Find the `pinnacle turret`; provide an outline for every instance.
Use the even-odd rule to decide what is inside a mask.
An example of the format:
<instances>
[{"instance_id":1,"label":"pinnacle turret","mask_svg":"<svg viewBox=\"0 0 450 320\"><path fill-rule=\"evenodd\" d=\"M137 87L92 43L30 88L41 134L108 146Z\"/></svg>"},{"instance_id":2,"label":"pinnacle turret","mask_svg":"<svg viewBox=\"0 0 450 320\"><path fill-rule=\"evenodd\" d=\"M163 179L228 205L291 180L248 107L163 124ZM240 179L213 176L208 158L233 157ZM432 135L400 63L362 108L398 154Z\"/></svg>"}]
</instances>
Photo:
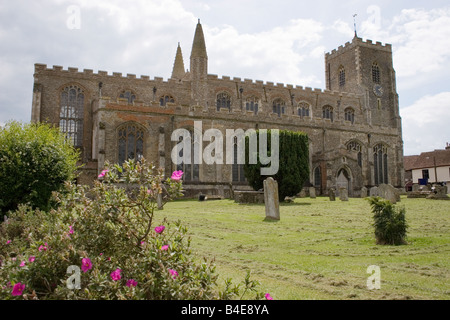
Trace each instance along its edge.
<instances>
[{"instance_id":1,"label":"pinnacle turret","mask_svg":"<svg viewBox=\"0 0 450 320\"><path fill-rule=\"evenodd\" d=\"M180 45L180 43L178 43L178 45L175 60L174 64L171 78L176 79L183 79L183 78L185 75L185 70L182 53Z\"/></svg>"}]
</instances>

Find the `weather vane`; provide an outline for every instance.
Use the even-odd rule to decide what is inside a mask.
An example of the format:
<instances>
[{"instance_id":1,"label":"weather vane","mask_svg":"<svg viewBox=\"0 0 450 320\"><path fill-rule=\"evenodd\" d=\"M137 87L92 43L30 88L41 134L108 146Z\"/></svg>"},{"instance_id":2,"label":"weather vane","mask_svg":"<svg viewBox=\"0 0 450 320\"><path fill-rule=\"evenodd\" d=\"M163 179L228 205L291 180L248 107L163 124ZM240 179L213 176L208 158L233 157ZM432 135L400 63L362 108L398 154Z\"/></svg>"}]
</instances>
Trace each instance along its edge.
<instances>
[{"instance_id":1,"label":"weather vane","mask_svg":"<svg viewBox=\"0 0 450 320\"><path fill-rule=\"evenodd\" d=\"M356 21L357 14L355 14L353 15L354 21L354 27L355 37L357 37Z\"/></svg>"}]
</instances>

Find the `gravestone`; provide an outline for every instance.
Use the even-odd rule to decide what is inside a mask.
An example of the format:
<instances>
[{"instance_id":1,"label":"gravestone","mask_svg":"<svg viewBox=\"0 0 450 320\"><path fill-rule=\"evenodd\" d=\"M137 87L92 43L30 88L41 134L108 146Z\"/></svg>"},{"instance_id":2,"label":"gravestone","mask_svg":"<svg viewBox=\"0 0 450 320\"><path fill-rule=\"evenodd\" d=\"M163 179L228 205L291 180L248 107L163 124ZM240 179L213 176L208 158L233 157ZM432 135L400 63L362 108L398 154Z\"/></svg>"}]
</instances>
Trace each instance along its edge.
<instances>
[{"instance_id":1,"label":"gravestone","mask_svg":"<svg viewBox=\"0 0 450 320\"><path fill-rule=\"evenodd\" d=\"M264 180L264 199L265 205L266 219L276 220L280 220L279 203L278 188L278 184L273 178L269 177L268 179Z\"/></svg>"},{"instance_id":2,"label":"gravestone","mask_svg":"<svg viewBox=\"0 0 450 320\"><path fill-rule=\"evenodd\" d=\"M366 198L368 195L368 191L366 187L362 187L364 188L361 188L361 198Z\"/></svg>"},{"instance_id":3,"label":"gravestone","mask_svg":"<svg viewBox=\"0 0 450 320\"><path fill-rule=\"evenodd\" d=\"M418 192L419 190L419 184L413 184L412 189L413 192Z\"/></svg>"},{"instance_id":4,"label":"gravestone","mask_svg":"<svg viewBox=\"0 0 450 320\"><path fill-rule=\"evenodd\" d=\"M379 195L379 191L378 187L374 186L376 187L373 187L371 188L369 193L370 197L378 197Z\"/></svg>"},{"instance_id":5,"label":"gravestone","mask_svg":"<svg viewBox=\"0 0 450 320\"><path fill-rule=\"evenodd\" d=\"M348 194L348 190L345 188L343 187L339 189L339 196L341 201L349 201Z\"/></svg>"},{"instance_id":6,"label":"gravestone","mask_svg":"<svg viewBox=\"0 0 450 320\"><path fill-rule=\"evenodd\" d=\"M333 189L332 187L329 191L329 197L330 201L336 201L336 195L334 187Z\"/></svg>"},{"instance_id":7,"label":"gravestone","mask_svg":"<svg viewBox=\"0 0 450 320\"><path fill-rule=\"evenodd\" d=\"M315 199L316 197L316 189L314 187L310 187L309 190L309 192L310 198Z\"/></svg>"},{"instance_id":8,"label":"gravestone","mask_svg":"<svg viewBox=\"0 0 450 320\"><path fill-rule=\"evenodd\" d=\"M379 192L379 196L385 199L390 201L393 205L394 204L400 201L400 194L398 190L391 185L387 184L380 184L378 188Z\"/></svg>"},{"instance_id":9,"label":"gravestone","mask_svg":"<svg viewBox=\"0 0 450 320\"><path fill-rule=\"evenodd\" d=\"M426 197L428 198L426 199L443 200L450 200L450 199L447 194L447 186L435 186L430 195Z\"/></svg>"}]
</instances>

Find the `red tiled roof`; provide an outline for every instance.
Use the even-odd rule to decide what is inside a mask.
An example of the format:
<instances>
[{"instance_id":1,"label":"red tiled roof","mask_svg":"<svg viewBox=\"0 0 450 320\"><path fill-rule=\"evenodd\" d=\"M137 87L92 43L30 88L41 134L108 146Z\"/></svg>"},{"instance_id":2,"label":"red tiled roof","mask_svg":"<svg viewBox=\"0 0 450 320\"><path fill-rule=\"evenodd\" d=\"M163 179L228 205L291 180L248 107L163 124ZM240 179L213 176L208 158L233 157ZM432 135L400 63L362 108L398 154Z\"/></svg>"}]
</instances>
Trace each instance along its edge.
<instances>
[{"instance_id":1,"label":"red tiled roof","mask_svg":"<svg viewBox=\"0 0 450 320\"><path fill-rule=\"evenodd\" d=\"M450 148L445 150L436 150L432 152L427 152L423 153L419 156L404 156L404 167L406 171L416 169L429 168L445 166L450 166Z\"/></svg>"}]
</instances>

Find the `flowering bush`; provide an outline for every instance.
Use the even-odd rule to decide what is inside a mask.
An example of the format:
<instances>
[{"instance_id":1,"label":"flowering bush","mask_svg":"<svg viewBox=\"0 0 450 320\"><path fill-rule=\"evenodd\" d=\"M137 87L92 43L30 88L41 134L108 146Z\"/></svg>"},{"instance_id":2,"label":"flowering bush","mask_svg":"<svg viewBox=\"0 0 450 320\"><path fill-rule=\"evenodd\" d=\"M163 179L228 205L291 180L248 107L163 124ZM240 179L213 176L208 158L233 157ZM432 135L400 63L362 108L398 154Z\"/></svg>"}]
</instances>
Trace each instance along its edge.
<instances>
[{"instance_id":1,"label":"flowering bush","mask_svg":"<svg viewBox=\"0 0 450 320\"><path fill-rule=\"evenodd\" d=\"M191 254L190 243L186 228L179 221L173 223L163 220L162 225L152 226L159 196L164 203L182 195L181 174L177 173L175 179L169 178L164 180L162 171L155 168L144 160L139 163L130 160L122 166L107 164L99 179L91 189L67 183L65 193L55 193L54 199L60 205L48 213L21 205L0 228L0 299L198 299L229 299L240 296L240 290L255 292L258 299L264 296L256 290L257 282L246 279L242 288L238 285L233 287L229 279L223 291L218 288L214 265L205 259L201 263ZM78 277L80 281L80 290L67 284ZM71 266L78 266L79 273L68 272Z\"/></svg>"}]
</instances>

